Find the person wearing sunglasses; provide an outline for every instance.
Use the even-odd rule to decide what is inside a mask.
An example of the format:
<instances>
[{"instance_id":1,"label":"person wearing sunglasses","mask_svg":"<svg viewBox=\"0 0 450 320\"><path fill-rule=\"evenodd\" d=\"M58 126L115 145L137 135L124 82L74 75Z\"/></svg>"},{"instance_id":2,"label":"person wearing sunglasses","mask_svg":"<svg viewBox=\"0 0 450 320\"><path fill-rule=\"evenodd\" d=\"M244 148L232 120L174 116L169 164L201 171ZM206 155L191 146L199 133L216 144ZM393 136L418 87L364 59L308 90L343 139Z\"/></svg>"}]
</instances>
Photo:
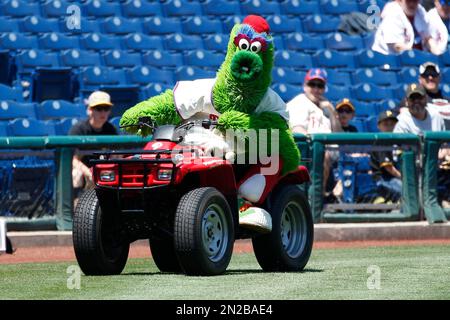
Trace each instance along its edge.
<instances>
[{"instance_id":1,"label":"person wearing sunglasses","mask_svg":"<svg viewBox=\"0 0 450 320\"><path fill-rule=\"evenodd\" d=\"M354 118L355 114L355 108L354 106L348 98L344 98L344 99L337 103L336 108L338 119L343 130L343 132L358 132L357 128L349 123Z\"/></svg>"},{"instance_id":2,"label":"person wearing sunglasses","mask_svg":"<svg viewBox=\"0 0 450 320\"><path fill-rule=\"evenodd\" d=\"M87 98L87 113L88 117L86 120L77 122L69 131L69 135L117 135L118 133L115 127L108 121L113 105L109 94L102 91L95 91ZM75 202L75 206L80 194L83 190L92 188L92 179L89 167L89 160L93 158L92 156L84 155L78 152L75 152L72 163L73 193Z\"/></svg>"}]
</instances>

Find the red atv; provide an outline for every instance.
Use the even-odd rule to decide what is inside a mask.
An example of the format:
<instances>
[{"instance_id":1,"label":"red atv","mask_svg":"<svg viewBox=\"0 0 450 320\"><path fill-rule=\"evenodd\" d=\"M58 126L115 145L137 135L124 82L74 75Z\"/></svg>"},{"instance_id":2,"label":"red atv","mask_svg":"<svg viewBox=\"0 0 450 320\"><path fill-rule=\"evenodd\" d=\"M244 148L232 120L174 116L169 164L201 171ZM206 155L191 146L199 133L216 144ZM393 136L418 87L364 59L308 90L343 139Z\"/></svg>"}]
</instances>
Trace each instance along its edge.
<instances>
[{"instance_id":1,"label":"red atv","mask_svg":"<svg viewBox=\"0 0 450 320\"><path fill-rule=\"evenodd\" d=\"M184 147L181 143L186 132L194 126L201 126L209 131L216 124L209 120L185 123L179 126L169 125L157 126L149 117L142 117L137 126L153 130L153 140L147 144L143 150L134 150L98 152L99 160L92 160L95 190L89 190L82 195L75 209L73 223L73 242L77 260L85 275L112 275L121 273L127 261L130 243L140 239L149 239L152 256L158 268L163 272L182 272L192 275L216 275L224 272L230 261L235 239L251 238L256 258L264 271L301 271L309 260L313 242L313 221L308 202L298 185L310 181L306 167L299 166L298 170L282 177L278 180L264 200L264 207L272 216L272 233L260 234L239 226L239 214L237 184L250 166L233 164L222 157L202 156L201 148L196 146Z\"/></svg>"}]
</instances>

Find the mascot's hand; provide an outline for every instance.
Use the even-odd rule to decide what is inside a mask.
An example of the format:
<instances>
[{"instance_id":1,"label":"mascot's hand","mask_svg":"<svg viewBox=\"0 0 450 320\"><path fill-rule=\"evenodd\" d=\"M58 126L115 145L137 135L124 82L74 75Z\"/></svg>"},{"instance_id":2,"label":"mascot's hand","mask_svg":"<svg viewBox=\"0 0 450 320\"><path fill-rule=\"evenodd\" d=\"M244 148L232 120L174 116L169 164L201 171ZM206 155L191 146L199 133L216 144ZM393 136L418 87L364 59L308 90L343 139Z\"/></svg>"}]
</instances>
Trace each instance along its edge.
<instances>
[{"instance_id":1,"label":"mascot's hand","mask_svg":"<svg viewBox=\"0 0 450 320\"><path fill-rule=\"evenodd\" d=\"M237 130L238 129L249 128L250 120L250 116L247 114L239 111L231 110L225 112L219 117L218 122L217 128L223 132L227 129L233 129Z\"/></svg>"},{"instance_id":2,"label":"mascot's hand","mask_svg":"<svg viewBox=\"0 0 450 320\"><path fill-rule=\"evenodd\" d=\"M151 134L151 129L147 127L143 126L143 127L138 126L139 121L139 117L136 116L136 112L132 109L128 109L123 115L121 118L120 122L120 126L125 128L120 128L123 130L131 134L135 134L143 136L147 136L147 135Z\"/></svg>"}]
</instances>

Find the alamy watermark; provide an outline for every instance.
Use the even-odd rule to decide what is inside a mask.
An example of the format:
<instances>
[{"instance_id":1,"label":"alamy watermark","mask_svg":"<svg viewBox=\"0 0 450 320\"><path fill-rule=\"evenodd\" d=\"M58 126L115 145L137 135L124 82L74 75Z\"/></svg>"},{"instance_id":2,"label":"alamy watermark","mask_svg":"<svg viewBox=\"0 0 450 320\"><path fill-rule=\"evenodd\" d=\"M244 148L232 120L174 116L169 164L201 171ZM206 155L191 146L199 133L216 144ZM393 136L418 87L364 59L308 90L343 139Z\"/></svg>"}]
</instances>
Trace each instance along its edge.
<instances>
[{"instance_id":1,"label":"alamy watermark","mask_svg":"<svg viewBox=\"0 0 450 320\"><path fill-rule=\"evenodd\" d=\"M67 29L72 30L80 30L81 28L81 10L79 6L75 5L70 5L69 7L68 5L66 12L67 16L66 21L66 25Z\"/></svg>"},{"instance_id":2,"label":"alamy watermark","mask_svg":"<svg viewBox=\"0 0 450 320\"><path fill-rule=\"evenodd\" d=\"M381 269L379 266L375 265L370 265L367 269L367 274L371 274L370 275L367 280L367 288L370 290L380 290L381 288Z\"/></svg>"},{"instance_id":3,"label":"alamy watermark","mask_svg":"<svg viewBox=\"0 0 450 320\"><path fill-rule=\"evenodd\" d=\"M381 21L381 10L379 6L375 4L371 4L367 9L366 12L368 16L366 23L368 29L373 30L377 29Z\"/></svg>"},{"instance_id":4,"label":"alamy watermark","mask_svg":"<svg viewBox=\"0 0 450 320\"><path fill-rule=\"evenodd\" d=\"M80 290L81 288L81 270L79 266L75 265L71 265L67 268L66 273L69 275L66 282L67 289L72 290Z\"/></svg>"}]
</instances>

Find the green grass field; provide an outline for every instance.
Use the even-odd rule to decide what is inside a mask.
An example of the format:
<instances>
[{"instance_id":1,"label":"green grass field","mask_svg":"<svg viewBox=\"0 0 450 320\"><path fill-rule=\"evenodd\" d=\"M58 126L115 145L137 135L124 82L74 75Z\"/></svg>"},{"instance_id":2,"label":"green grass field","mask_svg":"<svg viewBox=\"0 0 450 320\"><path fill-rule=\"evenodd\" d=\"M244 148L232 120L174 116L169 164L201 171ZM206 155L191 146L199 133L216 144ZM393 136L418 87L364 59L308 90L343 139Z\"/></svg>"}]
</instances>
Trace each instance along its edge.
<instances>
[{"instance_id":1,"label":"green grass field","mask_svg":"<svg viewBox=\"0 0 450 320\"><path fill-rule=\"evenodd\" d=\"M57 263L35 264L0 265L0 299L284 299L450 299L450 247L442 245L429 245L425 246L408 246L341 249L321 249L313 250L313 254L304 272L298 273L265 273L261 271L253 254L235 254L226 274L215 277L189 277L182 275L160 274L151 259L133 259L129 261L122 275L110 277L89 277L81 276L81 289L67 289L67 268L75 263ZM380 288L369 290L367 283L372 274L368 272L368 266L378 266L380 273Z\"/></svg>"}]
</instances>

